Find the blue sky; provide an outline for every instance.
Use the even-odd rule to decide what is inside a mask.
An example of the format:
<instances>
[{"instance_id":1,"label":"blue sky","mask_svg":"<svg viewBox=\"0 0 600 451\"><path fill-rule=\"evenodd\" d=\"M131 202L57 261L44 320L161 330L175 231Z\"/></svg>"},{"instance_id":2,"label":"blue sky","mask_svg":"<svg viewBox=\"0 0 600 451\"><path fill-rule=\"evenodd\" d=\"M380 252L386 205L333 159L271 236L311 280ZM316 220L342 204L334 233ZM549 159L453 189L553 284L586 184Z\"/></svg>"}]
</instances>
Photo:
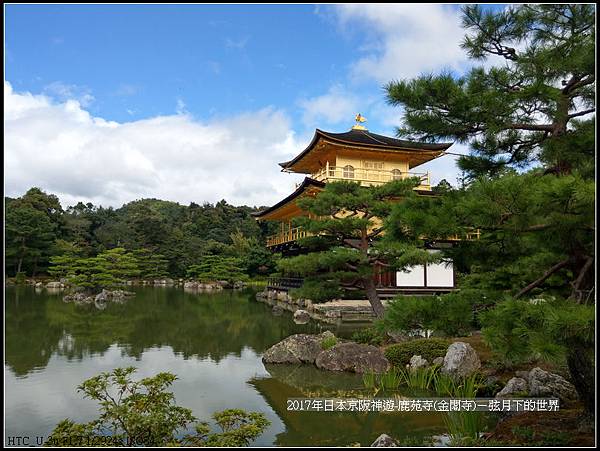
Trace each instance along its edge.
<instances>
[{"instance_id":1,"label":"blue sky","mask_svg":"<svg viewBox=\"0 0 600 451\"><path fill-rule=\"evenodd\" d=\"M458 5L5 5L5 13L5 106L7 143L5 149L6 195L18 195L34 184L59 195L67 203L83 200L114 205L141 197L156 197L183 202L226 199L234 203L267 205L287 193L300 178L278 173L277 163L301 151L317 128L340 132L349 129L357 112L367 117L370 131L391 135L401 120L402 110L386 105L382 85L394 78L409 78L424 73L449 69L461 74L470 64L458 44L463 35ZM433 180L456 177L452 156L431 166ZM98 165L105 169L104 178L89 175ZM231 164L245 169L231 172ZM215 160L216 153L230 165Z\"/></svg>"},{"instance_id":2,"label":"blue sky","mask_svg":"<svg viewBox=\"0 0 600 451\"><path fill-rule=\"evenodd\" d=\"M59 82L91 91L95 99L89 110L108 119L123 121L176 112L177 100L184 101L187 111L200 118L216 115L229 115L263 106L291 106L289 114L294 114L293 104L298 98L321 92L344 71L352 57L355 38L341 36L324 17L319 16L312 5L271 6L211 5L85 5L75 6L13 5L7 7L6 47L8 52L6 76L16 89L40 93L51 83Z\"/></svg>"}]
</instances>

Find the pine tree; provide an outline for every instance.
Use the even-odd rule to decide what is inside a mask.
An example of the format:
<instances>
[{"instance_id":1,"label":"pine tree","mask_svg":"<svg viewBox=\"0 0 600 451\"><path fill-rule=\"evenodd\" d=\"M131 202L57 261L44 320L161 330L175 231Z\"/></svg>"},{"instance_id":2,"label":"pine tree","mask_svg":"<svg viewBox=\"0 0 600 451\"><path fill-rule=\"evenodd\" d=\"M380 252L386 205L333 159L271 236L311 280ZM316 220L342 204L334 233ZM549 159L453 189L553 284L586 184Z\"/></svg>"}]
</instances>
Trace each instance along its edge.
<instances>
[{"instance_id":1,"label":"pine tree","mask_svg":"<svg viewBox=\"0 0 600 451\"><path fill-rule=\"evenodd\" d=\"M405 107L405 122L398 130L398 135L428 140L453 140L470 145L471 154L459 160L459 166L471 179L462 189L446 193L432 209L394 210L390 226L431 237L451 231L463 232L472 227L481 230L480 240L464 241L447 253L467 274L461 282L461 293L468 293L473 305L485 305L485 299L494 299L498 306L480 317L488 341L506 357L507 343L523 347L515 355L544 356L550 350L563 352L573 381L589 415L594 415L594 323L590 315L595 289L594 269L595 255L595 152L594 119L589 116L595 112L595 7L591 5L519 5L485 13L478 5L463 8L463 25L469 32L462 45L472 59L482 60L493 54L505 62L502 66L476 67L460 78L447 73L388 83L388 102ZM536 340L511 340L515 336L524 337L524 330L517 324L529 324ZM512 169L530 169L527 173L515 173ZM529 308L529 302L539 303L539 307Z\"/></svg>"},{"instance_id":2,"label":"pine tree","mask_svg":"<svg viewBox=\"0 0 600 451\"><path fill-rule=\"evenodd\" d=\"M123 248L115 248L101 253L95 257L86 258L82 258L75 255L65 255L52 257L50 261L52 265L49 271L52 275L66 278L72 285L92 291L98 291L102 288L107 288L116 286L122 284L129 278L138 276L140 272L138 265L137 259Z\"/></svg>"},{"instance_id":3,"label":"pine tree","mask_svg":"<svg viewBox=\"0 0 600 451\"><path fill-rule=\"evenodd\" d=\"M294 292L298 296L320 301L341 297L346 290L363 289L377 317L383 317L384 308L377 292L373 276L376 265L389 270L406 268L413 265L437 261L437 257L422 248L418 239L384 243L381 238L384 228L383 221L389 214L394 203L417 195L413 189L419 184L419 180L411 178L374 187L366 187L354 182L341 181L328 183L322 191L313 197L305 197L298 200L297 205L308 214L294 219L294 224L313 235L298 241L309 253L279 260L279 268L285 273L305 276L304 285Z\"/></svg>"},{"instance_id":4,"label":"pine tree","mask_svg":"<svg viewBox=\"0 0 600 451\"><path fill-rule=\"evenodd\" d=\"M480 6L472 5L463 8L463 26L471 33L465 37L462 46L473 60L478 61L494 56L504 63L488 68L476 67L460 78L450 73L422 76L412 80L392 81L387 86L388 103L404 106L406 123L398 129L398 135L423 140L451 140L470 144L473 153L459 159L459 166L473 176L498 173L505 166L522 168L539 159L550 172L568 173L576 166L594 175L594 121L588 114L595 112L595 7L591 5L564 5L528 5L510 6L500 11L484 11Z\"/></svg>"}]
</instances>

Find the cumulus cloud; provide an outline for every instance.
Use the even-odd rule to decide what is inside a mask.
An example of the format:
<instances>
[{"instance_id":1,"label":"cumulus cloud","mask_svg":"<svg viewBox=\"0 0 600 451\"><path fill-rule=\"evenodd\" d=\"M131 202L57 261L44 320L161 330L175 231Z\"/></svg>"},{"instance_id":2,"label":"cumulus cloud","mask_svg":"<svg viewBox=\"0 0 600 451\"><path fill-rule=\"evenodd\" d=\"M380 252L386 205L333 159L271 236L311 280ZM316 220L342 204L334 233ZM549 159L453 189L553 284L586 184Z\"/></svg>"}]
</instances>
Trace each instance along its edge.
<instances>
[{"instance_id":1,"label":"cumulus cloud","mask_svg":"<svg viewBox=\"0 0 600 451\"><path fill-rule=\"evenodd\" d=\"M273 108L266 108L211 122L198 121L188 114L178 114L120 123L93 116L76 100L58 101L46 95L15 92L10 83L5 82L5 195L20 196L30 187L37 186L59 196L64 206L81 201L107 206L117 206L135 199L152 197L184 203L225 200L236 205L270 205L290 193L299 178L279 172L277 162L287 160L306 144L299 143L284 112Z\"/></svg>"},{"instance_id":2,"label":"cumulus cloud","mask_svg":"<svg viewBox=\"0 0 600 451\"><path fill-rule=\"evenodd\" d=\"M352 74L356 80L375 80L381 83L386 83L393 79L414 77L422 73L445 68L460 70L467 60L466 54L459 45L465 33L460 24L460 12L456 7L432 4L371 4L365 5L353 4L337 5L335 11L342 28L358 28L365 35L362 49L366 54L352 64Z\"/></svg>"},{"instance_id":3,"label":"cumulus cloud","mask_svg":"<svg viewBox=\"0 0 600 451\"><path fill-rule=\"evenodd\" d=\"M361 102L357 96L349 92L340 84L336 84L331 87L328 92L322 95L309 98L299 99L298 104L303 110L303 121L307 127L311 127L324 122L330 124L347 123L351 122L354 116L359 110L359 105L364 106L366 102Z\"/></svg>"}]
</instances>

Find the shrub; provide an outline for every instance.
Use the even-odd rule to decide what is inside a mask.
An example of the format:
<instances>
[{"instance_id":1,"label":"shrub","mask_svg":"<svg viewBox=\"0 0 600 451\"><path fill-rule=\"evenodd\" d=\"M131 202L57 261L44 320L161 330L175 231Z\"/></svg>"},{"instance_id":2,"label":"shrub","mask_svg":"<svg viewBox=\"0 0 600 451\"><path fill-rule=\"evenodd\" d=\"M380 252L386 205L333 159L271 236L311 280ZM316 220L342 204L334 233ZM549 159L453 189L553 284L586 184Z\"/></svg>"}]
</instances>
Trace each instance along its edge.
<instances>
[{"instance_id":1,"label":"shrub","mask_svg":"<svg viewBox=\"0 0 600 451\"><path fill-rule=\"evenodd\" d=\"M403 368L410 363L410 360L413 355L419 355L430 362L437 357L441 357L445 356L448 347L450 343L446 340L437 338L430 338L428 339L419 339L389 346L385 351L385 356L392 365Z\"/></svg>"},{"instance_id":2,"label":"shrub","mask_svg":"<svg viewBox=\"0 0 600 451\"><path fill-rule=\"evenodd\" d=\"M354 332L351 337L352 340L358 343L373 345L377 346L381 345L384 341L385 337L380 331L373 327L362 329Z\"/></svg>"},{"instance_id":3,"label":"shrub","mask_svg":"<svg viewBox=\"0 0 600 451\"><path fill-rule=\"evenodd\" d=\"M492 301L480 290L468 289L460 292L450 293L440 296L400 296L391 301L386 310L384 325L388 330L410 331L415 329L432 330L443 333L449 336L458 336L467 334L472 330L477 328L477 324L474 311L482 308Z\"/></svg>"},{"instance_id":4,"label":"shrub","mask_svg":"<svg viewBox=\"0 0 600 451\"><path fill-rule=\"evenodd\" d=\"M92 443L116 446L225 446L234 447L247 446L271 424L262 413L231 409L214 413L212 417L222 432L211 432L211 426L206 422L200 422L192 415L192 410L175 405L174 395L167 390L177 378L174 374L164 372L136 381L132 379L135 367L114 369L111 373L105 372L83 382L77 389L86 397L98 401L100 405L100 416L88 423L78 424L69 419L62 420L55 428L46 442L46 446L84 446ZM180 432L190 428L195 422L195 433L180 438ZM118 393L114 398L110 393Z\"/></svg>"},{"instance_id":5,"label":"shrub","mask_svg":"<svg viewBox=\"0 0 600 451\"><path fill-rule=\"evenodd\" d=\"M338 343L338 339L334 336L324 338L321 342L321 347L323 350L327 350L331 348L337 344Z\"/></svg>"}]
</instances>

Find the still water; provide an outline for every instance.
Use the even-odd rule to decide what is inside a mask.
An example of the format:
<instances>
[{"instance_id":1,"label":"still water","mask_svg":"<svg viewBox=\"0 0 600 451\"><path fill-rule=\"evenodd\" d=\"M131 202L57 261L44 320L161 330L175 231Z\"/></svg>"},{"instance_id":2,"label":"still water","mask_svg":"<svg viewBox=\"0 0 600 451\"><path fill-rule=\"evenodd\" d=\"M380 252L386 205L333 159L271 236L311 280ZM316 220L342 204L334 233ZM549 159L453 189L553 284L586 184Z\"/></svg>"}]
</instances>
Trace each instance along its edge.
<instances>
[{"instance_id":1,"label":"still water","mask_svg":"<svg viewBox=\"0 0 600 451\"><path fill-rule=\"evenodd\" d=\"M6 287L5 296L5 445L9 445L9 437L28 436L33 445L37 437L47 437L59 421L67 417L77 422L87 422L97 417L97 402L81 398L75 388L86 379L117 367L136 366L138 377L147 377L166 370L179 376L173 387L177 404L191 409L197 418L207 421L213 412L233 407L263 412L272 424L267 431L254 442L253 446L343 446L358 442L366 447L383 432L398 438L431 436L445 431L442 415L420 412L391 414L288 412L286 399L310 396L330 397L363 389L361 376L320 371L312 366L263 365L261 355L268 347L293 333L319 333L324 327L317 324L295 325L289 311L278 317L272 315L269 306L256 301L252 291L236 292L229 290L212 294L186 292L180 288L137 288L135 297L122 304L110 304L104 310L62 302L62 293L23 287ZM332 328L337 336L347 336L351 331Z\"/></svg>"}]
</instances>

